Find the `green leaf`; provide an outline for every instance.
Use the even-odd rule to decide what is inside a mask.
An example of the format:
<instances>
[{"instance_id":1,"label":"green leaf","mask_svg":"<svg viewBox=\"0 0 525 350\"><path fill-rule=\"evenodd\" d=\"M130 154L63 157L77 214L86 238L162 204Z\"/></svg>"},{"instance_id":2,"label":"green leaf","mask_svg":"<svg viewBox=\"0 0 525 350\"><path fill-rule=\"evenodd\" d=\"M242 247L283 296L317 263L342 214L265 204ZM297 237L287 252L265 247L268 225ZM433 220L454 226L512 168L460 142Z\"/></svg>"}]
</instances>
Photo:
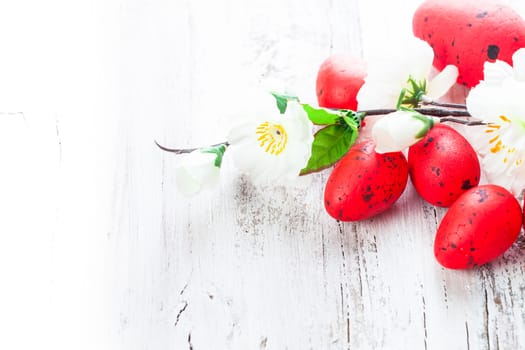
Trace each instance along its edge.
<instances>
[{"instance_id":1,"label":"green leaf","mask_svg":"<svg viewBox=\"0 0 525 350\"><path fill-rule=\"evenodd\" d=\"M423 122L424 126L415 136L417 139L424 137L428 132L434 125L434 122L433 118L416 112L411 116L414 118L419 120Z\"/></svg>"},{"instance_id":2,"label":"green leaf","mask_svg":"<svg viewBox=\"0 0 525 350\"><path fill-rule=\"evenodd\" d=\"M366 113L360 112L348 111L350 112L346 115L352 118L356 124L356 127L359 128L362 124L362 122L366 116Z\"/></svg>"},{"instance_id":3,"label":"green leaf","mask_svg":"<svg viewBox=\"0 0 525 350\"><path fill-rule=\"evenodd\" d=\"M286 110L288 102L291 101L295 101L299 102L299 98L295 96L292 96L280 94L274 92L270 92L274 97L276 100L277 106L281 114L284 114Z\"/></svg>"},{"instance_id":4,"label":"green leaf","mask_svg":"<svg viewBox=\"0 0 525 350\"><path fill-rule=\"evenodd\" d=\"M420 81L416 81L411 75L407 82L407 87L402 90L399 97L397 105L397 110L402 106L415 108L418 107L427 91L427 83L425 79Z\"/></svg>"},{"instance_id":5,"label":"green leaf","mask_svg":"<svg viewBox=\"0 0 525 350\"><path fill-rule=\"evenodd\" d=\"M353 117L345 115L346 116L342 116L342 120L344 121L345 125L356 131L357 131L358 125L354 118Z\"/></svg>"},{"instance_id":6,"label":"green leaf","mask_svg":"<svg viewBox=\"0 0 525 350\"><path fill-rule=\"evenodd\" d=\"M345 125L337 124L330 125L318 131L315 135L312 147L312 153L307 165L304 169L301 170L301 175L303 175L319 171L329 167L338 161L347 153L349 149L354 143L357 137L358 133L357 129L352 128Z\"/></svg>"},{"instance_id":7,"label":"green leaf","mask_svg":"<svg viewBox=\"0 0 525 350\"><path fill-rule=\"evenodd\" d=\"M214 162L214 166L220 168L221 166L223 157L226 150L226 145L224 144L219 144L221 145L206 148L202 148L199 150L203 153L211 153L216 155L215 161Z\"/></svg>"},{"instance_id":8,"label":"green leaf","mask_svg":"<svg viewBox=\"0 0 525 350\"><path fill-rule=\"evenodd\" d=\"M307 104L302 104L303 108L307 114L311 122L318 125L327 125L334 124L340 119L341 115L339 110L330 111L325 109L321 109L315 108Z\"/></svg>"},{"instance_id":9,"label":"green leaf","mask_svg":"<svg viewBox=\"0 0 525 350\"><path fill-rule=\"evenodd\" d=\"M395 108L399 110L402 106L403 102L405 98L406 92L407 94L407 89L405 88L404 87L401 91Z\"/></svg>"}]
</instances>

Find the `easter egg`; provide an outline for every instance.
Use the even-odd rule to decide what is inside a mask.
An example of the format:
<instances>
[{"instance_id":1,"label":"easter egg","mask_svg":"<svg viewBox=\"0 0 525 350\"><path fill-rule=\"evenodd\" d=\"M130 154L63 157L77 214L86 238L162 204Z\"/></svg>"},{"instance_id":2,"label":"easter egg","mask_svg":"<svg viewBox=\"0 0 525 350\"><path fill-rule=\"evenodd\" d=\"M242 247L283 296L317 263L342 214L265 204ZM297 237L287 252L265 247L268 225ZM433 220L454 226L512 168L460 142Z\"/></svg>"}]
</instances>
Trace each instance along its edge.
<instances>
[{"instance_id":1,"label":"easter egg","mask_svg":"<svg viewBox=\"0 0 525 350\"><path fill-rule=\"evenodd\" d=\"M413 31L416 36L428 42L435 52L434 65L439 71L449 64L457 65L459 72L457 82L471 88L478 84L483 78L483 66L485 61L503 60L512 65L512 56L515 51L525 46L525 22L521 16L510 7L499 2L487 0L427 0L416 11L413 18Z\"/></svg>"},{"instance_id":2,"label":"easter egg","mask_svg":"<svg viewBox=\"0 0 525 350\"><path fill-rule=\"evenodd\" d=\"M325 208L329 215L338 220L345 221L355 221L367 219L382 213L393 205L402 194L406 186L408 178L408 166L405 156L400 152L379 154L375 152L375 142L367 140L355 144L343 158L337 163L329 177L325 187L324 198Z\"/></svg>"},{"instance_id":3,"label":"easter egg","mask_svg":"<svg viewBox=\"0 0 525 350\"><path fill-rule=\"evenodd\" d=\"M495 259L504 253L518 237L522 226L523 215L520 205L514 196L508 190L496 185L483 185L471 189L460 196L448 210L438 228L434 244L434 253L438 262L445 267L453 269L464 269L482 265Z\"/></svg>"},{"instance_id":4,"label":"easter egg","mask_svg":"<svg viewBox=\"0 0 525 350\"><path fill-rule=\"evenodd\" d=\"M364 62L359 58L346 54L337 54L329 57L322 63L319 69L316 82L316 93L319 106L327 108L357 110L357 102L356 97L359 90L364 83L364 79L366 75L366 67Z\"/></svg>"},{"instance_id":5,"label":"easter egg","mask_svg":"<svg viewBox=\"0 0 525 350\"><path fill-rule=\"evenodd\" d=\"M409 148L408 156L409 172L411 180L418 194L429 203L437 206L448 207L462 194L471 188L479 184L480 176L480 164L476 153L468 141L454 129L444 124L437 124L429 131L425 137Z\"/></svg>"}]
</instances>

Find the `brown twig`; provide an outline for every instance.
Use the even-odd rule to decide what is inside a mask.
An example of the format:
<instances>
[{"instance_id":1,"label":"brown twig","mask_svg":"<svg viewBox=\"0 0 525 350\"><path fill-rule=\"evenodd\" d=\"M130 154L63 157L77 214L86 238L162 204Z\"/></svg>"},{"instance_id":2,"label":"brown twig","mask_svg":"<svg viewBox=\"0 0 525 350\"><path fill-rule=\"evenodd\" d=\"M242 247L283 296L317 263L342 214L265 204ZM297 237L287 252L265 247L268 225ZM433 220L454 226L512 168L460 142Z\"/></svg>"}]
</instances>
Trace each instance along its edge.
<instances>
[{"instance_id":1,"label":"brown twig","mask_svg":"<svg viewBox=\"0 0 525 350\"><path fill-rule=\"evenodd\" d=\"M229 142L224 142L216 144L209 146L196 148L178 149L174 149L165 147L161 145L155 140L154 139L155 144L162 150L173 153L178 154L183 154L190 153L201 148L210 148L217 147L222 145L229 146Z\"/></svg>"},{"instance_id":2,"label":"brown twig","mask_svg":"<svg viewBox=\"0 0 525 350\"><path fill-rule=\"evenodd\" d=\"M452 116L453 117L471 117L471 115L468 111L464 110L452 110L436 108L416 108L414 110L422 114L431 116L442 117ZM360 111L358 112L365 113L366 116L383 115L398 111L395 109L377 109L373 110L369 110Z\"/></svg>"},{"instance_id":3,"label":"brown twig","mask_svg":"<svg viewBox=\"0 0 525 350\"><path fill-rule=\"evenodd\" d=\"M451 122L461 124L467 126L480 126L487 125L489 124L480 120L469 120L459 119L448 117L443 117L445 118L440 118L440 122Z\"/></svg>"},{"instance_id":4,"label":"brown twig","mask_svg":"<svg viewBox=\"0 0 525 350\"><path fill-rule=\"evenodd\" d=\"M444 103L432 101L428 101L428 102L423 101L423 104L426 105L430 105L439 107L452 108L461 109L466 110L467 109L466 105L462 104L450 103Z\"/></svg>"}]
</instances>

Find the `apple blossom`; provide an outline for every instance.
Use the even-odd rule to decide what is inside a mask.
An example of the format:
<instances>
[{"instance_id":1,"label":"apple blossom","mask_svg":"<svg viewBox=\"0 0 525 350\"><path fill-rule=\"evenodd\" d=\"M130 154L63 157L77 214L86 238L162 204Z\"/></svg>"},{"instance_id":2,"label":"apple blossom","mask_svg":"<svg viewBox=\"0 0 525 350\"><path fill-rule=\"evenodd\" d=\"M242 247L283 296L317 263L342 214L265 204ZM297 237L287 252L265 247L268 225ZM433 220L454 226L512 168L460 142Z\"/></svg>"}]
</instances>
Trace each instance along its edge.
<instances>
[{"instance_id":1,"label":"apple blossom","mask_svg":"<svg viewBox=\"0 0 525 350\"><path fill-rule=\"evenodd\" d=\"M525 96L525 49L520 49L513 56L513 62L514 68L502 61L486 62L484 66L485 79L472 89L467 99L467 108L472 115L483 120L489 124L482 131L472 135L471 141L482 157L482 164L490 181L503 186L510 190L516 195L520 195L525 187L525 104L523 104L523 96Z\"/></svg>"},{"instance_id":2,"label":"apple blossom","mask_svg":"<svg viewBox=\"0 0 525 350\"><path fill-rule=\"evenodd\" d=\"M284 114L280 114L278 110L261 114L260 118L243 123L231 129L227 139L230 146L229 151L233 158L237 168L251 177L255 183L280 181L297 179L298 176L310 157L313 138L313 126L301 104L295 101L289 101Z\"/></svg>"},{"instance_id":3,"label":"apple blossom","mask_svg":"<svg viewBox=\"0 0 525 350\"><path fill-rule=\"evenodd\" d=\"M397 43L395 47L387 50L385 56L375 61L370 62L364 84L358 93L357 97L359 110L365 110L398 107L399 102L410 107L417 107L417 104L425 99L426 101L438 99L444 95L455 83L458 75L457 67L450 65L446 67L439 74L429 81L434 56L432 48L425 42L412 36L406 43Z\"/></svg>"}]
</instances>

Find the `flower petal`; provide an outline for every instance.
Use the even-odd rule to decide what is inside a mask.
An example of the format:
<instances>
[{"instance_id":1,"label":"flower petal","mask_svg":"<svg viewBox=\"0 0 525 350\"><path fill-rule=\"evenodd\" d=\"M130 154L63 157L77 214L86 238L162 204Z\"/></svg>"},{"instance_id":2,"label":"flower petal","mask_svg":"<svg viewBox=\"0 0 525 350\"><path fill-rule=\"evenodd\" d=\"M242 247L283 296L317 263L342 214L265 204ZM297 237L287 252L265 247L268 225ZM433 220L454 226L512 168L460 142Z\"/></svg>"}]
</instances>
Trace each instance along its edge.
<instances>
[{"instance_id":1,"label":"flower petal","mask_svg":"<svg viewBox=\"0 0 525 350\"><path fill-rule=\"evenodd\" d=\"M502 125L498 132L498 142L501 142L501 146L496 150L489 147L482 160L483 167L486 172L489 181L507 188L517 196L519 196L525 187L525 151L525 138L523 132L510 125ZM490 143L492 139L486 138L485 141L487 144L494 145L494 142Z\"/></svg>"},{"instance_id":2,"label":"flower petal","mask_svg":"<svg viewBox=\"0 0 525 350\"><path fill-rule=\"evenodd\" d=\"M237 144L245 141L248 136L255 132L257 124L250 122L239 124L233 127L230 131L227 136L227 142L230 144Z\"/></svg>"},{"instance_id":3,"label":"flower petal","mask_svg":"<svg viewBox=\"0 0 525 350\"><path fill-rule=\"evenodd\" d=\"M372 130L372 137L376 143L376 147L375 149L377 153L386 153L391 152L401 147L398 145L398 141L393 133L383 124L378 121ZM388 118L386 116L381 119Z\"/></svg>"},{"instance_id":4,"label":"flower petal","mask_svg":"<svg viewBox=\"0 0 525 350\"><path fill-rule=\"evenodd\" d=\"M508 78L513 76L513 68L509 64L505 62L500 60L496 60L495 62L488 62L488 61L484 63L484 79L482 83L486 84L488 86L500 86L503 81Z\"/></svg>"},{"instance_id":5,"label":"flower petal","mask_svg":"<svg viewBox=\"0 0 525 350\"><path fill-rule=\"evenodd\" d=\"M490 182L503 186L519 196L525 187L525 105L522 101L525 94L525 50L519 50L513 55L514 69L504 62L500 61L493 63L485 63L485 80L472 89L467 99L467 109L475 117L483 119L491 123L482 129L476 128L469 130L471 142L482 158L482 164Z\"/></svg>"},{"instance_id":6,"label":"flower petal","mask_svg":"<svg viewBox=\"0 0 525 350\"><path fill-rule=\"evenodd\" d=\"M359 91L356 98L358 102L358 110L384 109L395 108L401 91L406 83L406 81L396 84L394 79L390 82L386 82L381 79L374 80L373 76L365 78L365 82ZM398 82L403 80L399 79Z\"/></svg>"},{"instance_id":7,"label":"flower petal","mask_svg":"<svg viewBox=\"0 0 525 350\"><path fill-rule=\"evenodd\" d=\"M432 68L432 64L434 57L434 53L432 49L428 44L428 43L420 39L414 37L407 41L405 45L401 45L402 51L400 58L401 62L409 69L410 73L409 73L414 79L419 80L427 79Z\"/></svg>"},{"instance_id":8,"label":"flower petal","mask_svg":"<svg viewBox=\"0 0 525 350\"><path fill-rule=\"evenodd\" d=\"M512 57L513 63L513 68L516 79L520 81L525 81L525 48L523 48L518 50L514 53Z\"/></svg>"},{"instance_id":9,"label":"flower petal","mask_svg":"<svg viewBox=\"0 0 525 350\"><path fill-rule=\"evenodd\" d=\"M311 146L313 139L313 126L301 104L290 100L284 115L279 114L277 107L272 115L268 115L254 124L250 123L242 124L230 131L228 140L230 144L228 152L232 155L237 168L249 176L253 182L261 185L268 183L275 185L285 180L296 180L300 172L306 165L311 153Z\"/></svg>"},{"instance_id":10,"label":"flower petal","mask_svg":"<svg viewBox=\"0 0 525 350\"><path fill-rule=\"evenodd\" d=\"M433 99L438 99L447 93L450 88L455 84L458 76L458 68L453 65L448 65L430 82L428 90L427 95Z\"/></svg>"},{"instance_id":11,"label":"flower petal","mask_svg":"<svg viewBox=\"0 0 525 350\"><path fill-rule=\"evenodd\" d=\"M214 165L216 155L211 153L202 153L199 149L188 154L181 156L179 163L175 169L176 184L179 191L186 196L191 196L196 194L202 190L214 187L219 181L220 169Z\"/></svg>"},{"instance_id":12,"label":"flower petal","mask_svg":"<svg viewBox=\"0 0 525 350\"><path fill-rule=\"evenodd\" d=\"M429 128L431 128L435 121L429 117L424 116L416 112L400 111L389 114L378 120L374 125L371 133L376 145L376 152L381 153L398 152L403 150L414 144L428 132Z\"/></svg>"},{"instance_id":13,"label":"flower petal","mask_svg":"<svg viewBox=\"0 0 525 350\"><path fill-rule=\"evenodd\" d=\"M497 122L502 112L500 103L498 103L497 98L501 95L501 91L499 88L492 85L488 85L483 82L471 90L466 100L467 108L471 115L488 122Z\"/></svg>"},{"instance_id":14,"label":"flower petal","mask_svg":"<svg viewBox=\"0 0 525 350\"><path fill-rule=\"evenodd\" d=\"M433 49L425 42L415 37L411 37L403 43L397 42L390 47L385 49L385 56L375 60L371 60L368 66L368 72L365 78L365 82L357 94L358 105L360 110L364 110L382 108L395 108L402 89L407 87L409 78L413 78L415 81L419 82L427 79L432 67L433 57Z\"/></svg>"}]
</instances>

